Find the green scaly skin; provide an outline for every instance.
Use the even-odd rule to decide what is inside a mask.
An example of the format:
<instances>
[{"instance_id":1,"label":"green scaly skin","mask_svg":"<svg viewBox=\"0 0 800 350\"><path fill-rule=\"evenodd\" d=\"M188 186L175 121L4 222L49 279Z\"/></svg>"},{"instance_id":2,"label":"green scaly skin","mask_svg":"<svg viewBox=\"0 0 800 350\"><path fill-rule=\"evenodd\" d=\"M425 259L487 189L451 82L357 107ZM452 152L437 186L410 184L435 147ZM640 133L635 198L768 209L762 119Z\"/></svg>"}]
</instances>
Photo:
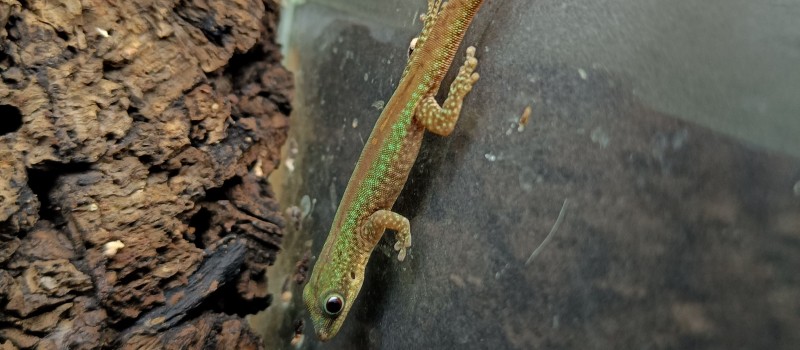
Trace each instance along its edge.
<instances>
[{"instance_id":1,"label":"green scaly skin","mask_svg":"<svg viewBox=\"0 0 800 350\"><path fill-rule=\"evenodd\" d=\"M396 231L398 258L402 262L411 243L409 221L400 215L390 211L406 181L418 153L425 130L444 136L451 133L459 116L463 99L478 79L478 74L474 72L477 63L474 47L468 47L465 61L451 87L447 98L441 107L434 99L443 78L450 66L467 29L483 0L451 0L443 4L441 0L429 0L422 32L417 40L397 88L381 114L363 150L340 203L329 234L304 291L303 297L310 314L316 334L324 342L337 334L362 286L366 265L370 255L386 229ZM333 298L341 302L339 309L325 305Z\"/></svg>"}]
</instances>

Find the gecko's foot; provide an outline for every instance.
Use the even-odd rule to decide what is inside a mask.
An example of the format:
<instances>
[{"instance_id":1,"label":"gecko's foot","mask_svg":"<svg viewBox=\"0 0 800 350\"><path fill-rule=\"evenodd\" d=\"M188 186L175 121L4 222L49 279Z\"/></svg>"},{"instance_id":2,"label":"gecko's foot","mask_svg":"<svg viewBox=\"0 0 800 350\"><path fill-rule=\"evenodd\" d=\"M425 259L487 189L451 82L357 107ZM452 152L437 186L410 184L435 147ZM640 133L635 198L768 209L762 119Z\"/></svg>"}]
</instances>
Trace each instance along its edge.
<instances>
[{"instance_id":1,"label":"gecko's foot","mask_svg":"<svg viewBox=\"0 0 800 350\"><path fill-rule=\"evenodd\" d=\"M472 90L473 86L479 79L479 75L475 70L479 61L475 58L476 48L471 46L466 49L466 58L450 88L447 98L441 106L436 101L433 95L425 97L419 104L415 113L415 119L429 131L442 136L447 136L452 132L459 117L464 98Z\"/></svg>"},{"instance_id":2,"label":"gecko's foot","mask_svg":"<svg viewBox=\"0 0 800 350\"><path fill-rule=\"evenodd\" d=\"M394 248L398 253L398 261L404 261L407 253L407 248L411 247L411 238L410 234L406 233L407 234L399 234L395 243Z\"/></svg>"},{"instance_id":3,"label":"gecko's foot","mask_svg":"<svg viewBox=\"0 0 800 350\"><path fill-rule=\"evenodd\" d=\"M458 77L457 75L456 81L463 86L467 93L471 89L473 84L479 80L479 74L475 72L478 62L477 58L475 56L476 52L476 48L473 46L469 46L466 50L466 58L464 64L460 67Z\"/></svg>"}]
</instances>

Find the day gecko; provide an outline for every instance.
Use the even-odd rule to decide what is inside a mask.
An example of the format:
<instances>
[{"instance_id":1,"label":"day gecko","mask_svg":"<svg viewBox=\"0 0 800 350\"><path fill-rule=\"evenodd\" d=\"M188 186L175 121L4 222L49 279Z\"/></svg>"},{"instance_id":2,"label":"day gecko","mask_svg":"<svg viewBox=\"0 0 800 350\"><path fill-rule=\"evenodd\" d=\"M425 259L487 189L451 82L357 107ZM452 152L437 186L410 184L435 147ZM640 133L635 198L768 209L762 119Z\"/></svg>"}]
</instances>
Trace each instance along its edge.
<instances>
[{"instance_id":1,"label":"day gecko","mask_svg":"<svg viewBox=\"0 0 800 350\"><path fill-rule=\"evenodd\" d=\"M324 342L337 334L362 286L366 265L373 250L386 229L396 231L395 247L400 261L404 260L407 250L411 245L409 220L391 210L405 183L417 156L425 130L444 136L451 133L459 116L463 100L479 77L475 70L477 63L474 46L466 49L466 58L457 75L442 106L438 104L434 98L470 23L484 0L451 0L445 3L440 0L429 0L422 31L415 43L397 88L379 117L365 145L339 205L331 229L303 293L304 301L309 311L316 334Z\"/></svg>"}]
</instances>

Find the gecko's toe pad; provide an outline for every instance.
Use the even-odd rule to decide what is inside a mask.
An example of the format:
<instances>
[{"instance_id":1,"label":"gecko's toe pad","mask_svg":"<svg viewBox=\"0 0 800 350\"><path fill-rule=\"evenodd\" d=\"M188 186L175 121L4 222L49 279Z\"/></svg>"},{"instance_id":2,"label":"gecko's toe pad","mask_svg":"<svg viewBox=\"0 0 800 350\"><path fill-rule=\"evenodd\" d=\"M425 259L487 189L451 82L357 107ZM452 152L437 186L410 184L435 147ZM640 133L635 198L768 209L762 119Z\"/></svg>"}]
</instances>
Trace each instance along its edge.
<instances>
[{"instance_id":1,"label":"gecko's toe pad","mask_svg":"<svg viewBox=\"0 0 800 350\"><path fill-rule=\"evenodd\" d=\"M408 239L400 240L399 240L395 243L394 248L398 253L398 260L402 262L405 258L407 253L407 248L411 247L410 236Z\"/></svg>"},{"instance_id":2,"label":"gecko's toe pad","mask_svg":"<svg viewBox=\"0 0 800 350\"><path fill-rule=\"evenodd\" d=\"M401 249L398 254L398 261L404 261L406 255L406 251L405 249Z\"/></svg>"}]
</instances>

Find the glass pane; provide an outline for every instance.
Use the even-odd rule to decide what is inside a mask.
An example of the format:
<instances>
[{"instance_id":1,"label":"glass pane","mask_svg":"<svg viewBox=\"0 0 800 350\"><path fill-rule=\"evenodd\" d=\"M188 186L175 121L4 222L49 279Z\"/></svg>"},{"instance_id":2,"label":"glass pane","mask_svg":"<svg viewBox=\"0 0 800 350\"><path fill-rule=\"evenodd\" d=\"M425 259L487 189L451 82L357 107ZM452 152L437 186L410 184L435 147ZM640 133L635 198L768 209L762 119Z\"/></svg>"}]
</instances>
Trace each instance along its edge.
<instances>
[{"instance_id":1,"label":"glass pane","mask_svg":"<svg viewBox=\"0 0 800 350\"><path fill-rule=\"evenodd\" d=\"M539 1L487 1L476 17L437 98L441 103L463 57L465 45L476 45L481 79L467 98L455 131L448 138L426 134L417 162L393 210L409 218L414 243L405 262L397 262L393 234L386 235L371 256L363 288L332 348L431 349L683 349L800 349L800 164L800 68L800 3L793 1L710 0L704 1L607 0ZM318 255L352 170L381 110L391 96L403 70L410 40L419 33L425 1L317 1L294 5L283 14L287 65L295 72L297 89L290 144L291 169L283 165L282 201L306 213L286 256ZM301 299L301 287L294 287L294 302L285 325L304 318L305 346L318 346Z\"/></svg>"}]
</instances>

